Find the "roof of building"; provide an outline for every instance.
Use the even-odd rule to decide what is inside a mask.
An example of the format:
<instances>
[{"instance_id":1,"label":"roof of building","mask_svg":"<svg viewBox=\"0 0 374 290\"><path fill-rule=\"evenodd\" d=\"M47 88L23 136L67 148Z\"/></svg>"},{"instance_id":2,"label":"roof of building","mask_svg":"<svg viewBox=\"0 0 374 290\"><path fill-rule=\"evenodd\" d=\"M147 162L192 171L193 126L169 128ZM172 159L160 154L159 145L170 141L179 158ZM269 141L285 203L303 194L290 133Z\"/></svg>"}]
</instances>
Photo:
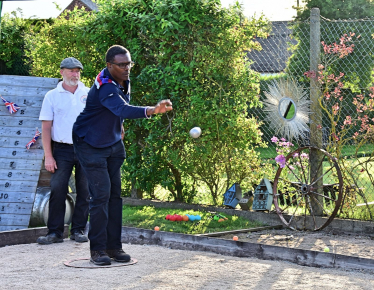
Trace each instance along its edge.
<instances>
[{"instance_id":1,"label":"roof of building","mask_svg":"<svg viewBox=\"0 0 374 290\"><path fill-rule=\"evenodd\" d=\"M72 0L69 5L67 5L65 9L62 12L61 10L60 17L66 11L71 11L75 8L73 7L83 8L87 11L98 11L98 7L96 3L95 3L90 0ZM69 14L65 15L64 17L67 19L69 19Z\"/></svg>"},{"instance_id":2,"label":"roof of building","mask_svg":"<svg viewBox=\"0 0 374 290\"><path fill-rule=\"evenodd\" d=\"M256 41L260 43L262 47L261 51L254 50L247 53L248 57L253 61L251 68L256 71L262 73L275 73L284 71L287 62L292 53L289 49L291 44L297 44L296 40L291 38L292 31L289 27L291 22L285 21L273 21L272 24L272 30L268 38L256 38Z\"/></svg>"},{"instance_id":3,"label":"roof of building","mask_svg":"<svg viewBox=\"0 0 374 290\"><path fill-rule=\"evenodd\" d=\"M95 3L90 0L79 0L89 8L94 11L98 11L98 7L96 3Z\"/></svg>"}]
</instances>

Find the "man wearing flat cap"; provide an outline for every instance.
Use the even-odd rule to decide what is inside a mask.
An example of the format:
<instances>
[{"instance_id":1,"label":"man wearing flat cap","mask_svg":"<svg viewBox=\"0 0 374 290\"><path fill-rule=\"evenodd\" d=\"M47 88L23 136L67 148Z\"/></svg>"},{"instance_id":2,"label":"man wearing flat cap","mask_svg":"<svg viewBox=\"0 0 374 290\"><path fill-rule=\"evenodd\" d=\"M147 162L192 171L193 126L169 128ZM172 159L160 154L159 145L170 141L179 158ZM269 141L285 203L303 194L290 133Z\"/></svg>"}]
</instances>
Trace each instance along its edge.
<instances>
[{"instance_id":1,"label":"man wearing flat cap","mask_svg":"<svg viewBox=\"0 0 374 290\"><path fill-rule=\"evenodd\" d=\"M80 242L87 242L88 238L84 231L88 217L89 194L87 181L80 164L74 152L72 137L72 127L77 117L83 110L86 104L86 100L89 89L80 81L80 74L83 69L81 62L73 57L68 57L63 60L60 65L60 73L63 80L58 83L57 87L46 94L43 102L39 118L42 122L42 140L45 156L45 169L53 174L50 183L51 187L51 191L49 203L48 232L46 236L39 237L36 241L40 244L50 244L63 242L64 221L66 208L65 203L68 191L68 184L73 168L75 168L76 202L72 219L70 234L70 239Z\"/></svg>"}]
</instances>

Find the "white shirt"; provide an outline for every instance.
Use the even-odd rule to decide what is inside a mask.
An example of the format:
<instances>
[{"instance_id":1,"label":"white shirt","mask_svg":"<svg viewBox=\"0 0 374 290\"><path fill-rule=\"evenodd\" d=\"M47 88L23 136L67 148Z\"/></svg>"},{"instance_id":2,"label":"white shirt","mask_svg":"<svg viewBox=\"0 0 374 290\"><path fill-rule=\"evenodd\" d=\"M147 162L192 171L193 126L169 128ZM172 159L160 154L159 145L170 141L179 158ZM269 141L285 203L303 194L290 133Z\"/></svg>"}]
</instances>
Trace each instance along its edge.
<instances>
[{"instance_id":1,"label":"white shirt","mask_svg":"<svg viewBox=\"0 0 374 290\"><path fill-rule=\"evenodd\" d=\"M53 121L52 125L51 134L52 140L61 143L73 144L72 137L72 129L77 117L83 110L86 104L87 95L89 90L82 82L78 82L78 87L74 93L65 90L62 86L62 82L59 82L56 88L50 91L45 95L40 113L39 120L46 121Z\"/></svg>"}]
</instances>

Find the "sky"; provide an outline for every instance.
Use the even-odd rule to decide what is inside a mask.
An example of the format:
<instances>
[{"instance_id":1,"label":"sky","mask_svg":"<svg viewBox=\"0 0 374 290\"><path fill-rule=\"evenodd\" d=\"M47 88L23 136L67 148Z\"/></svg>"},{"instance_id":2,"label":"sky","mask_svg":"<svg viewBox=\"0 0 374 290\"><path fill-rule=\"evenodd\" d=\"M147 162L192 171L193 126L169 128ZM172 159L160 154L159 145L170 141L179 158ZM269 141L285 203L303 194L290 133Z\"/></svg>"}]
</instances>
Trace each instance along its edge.
<instances>
[{"instance_id":1,"label":"sky","mask_svg":"<svg viewBox=\"0 0 374 290\"><path fill-rule=\"evenodd\" d=\"M275 21L292 20L296 13L292 6L296 4L297 0L238 0L239 3L243 4L244 9L244 13L248 18L255 14L259 16L262 12L271 21ZM16 10L18 7L22 9L24 18L28 18L32 17L44 19L44 18L57 17L60 13L60 11L56 9L56 5L53 2L57 3L60 7L62 9L66 8L73 0L44 0L22 1L4 0L3 5L2 14ZM231 4L235 4L236 0L221 0L222 7L227 7Z\"/></svg>"}]
</instances>

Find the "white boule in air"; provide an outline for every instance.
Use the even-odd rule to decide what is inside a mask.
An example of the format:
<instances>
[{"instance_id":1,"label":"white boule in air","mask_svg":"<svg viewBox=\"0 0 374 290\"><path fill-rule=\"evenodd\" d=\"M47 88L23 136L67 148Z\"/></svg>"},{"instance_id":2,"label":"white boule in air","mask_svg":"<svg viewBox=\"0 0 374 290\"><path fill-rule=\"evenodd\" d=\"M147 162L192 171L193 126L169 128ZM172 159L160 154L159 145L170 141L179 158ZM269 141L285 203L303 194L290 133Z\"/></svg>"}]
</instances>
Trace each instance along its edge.
<instances>
[{"instance_id":1,"label":"white boule in air","mask_svg":"<svg viewBox=\"0 0 374 290\"><path fill-rule=\"evenodd\" d=\"M189 133L191 134L189 135L193 138L196 138L200 137L200 136L202 132L200 127L195 127L191 129Z\"/></svg>"}]
</instances>

